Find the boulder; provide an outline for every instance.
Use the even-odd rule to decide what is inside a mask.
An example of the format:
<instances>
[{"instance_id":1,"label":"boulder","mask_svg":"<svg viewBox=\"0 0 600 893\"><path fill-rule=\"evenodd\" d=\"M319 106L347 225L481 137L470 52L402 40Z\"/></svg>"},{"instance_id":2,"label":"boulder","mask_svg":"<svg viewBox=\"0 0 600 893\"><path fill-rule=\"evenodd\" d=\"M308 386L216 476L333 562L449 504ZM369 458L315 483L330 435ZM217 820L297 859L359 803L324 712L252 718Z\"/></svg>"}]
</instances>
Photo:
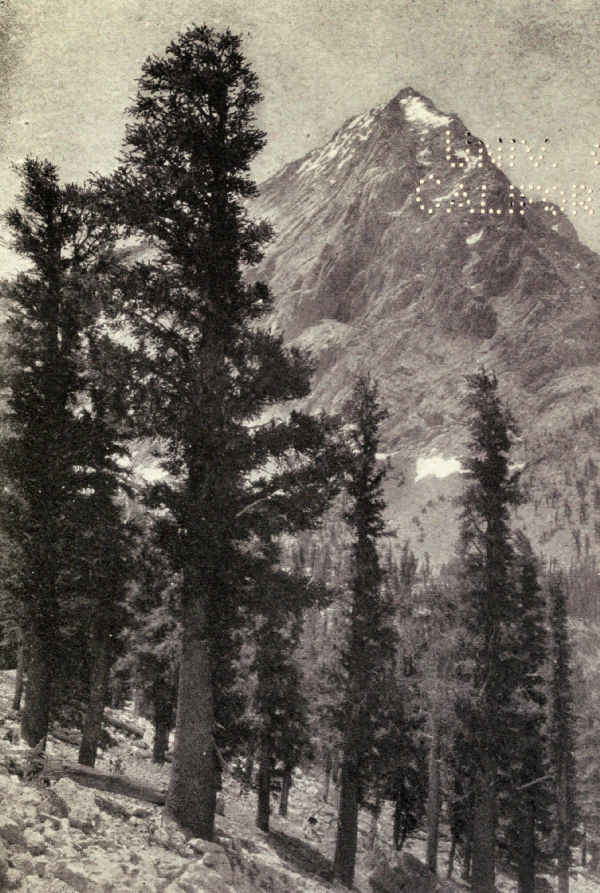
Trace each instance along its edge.
<instances>
[{"instance_id":1,"label":"boulder","mask_svg":"<svg viewBox=\"0 0 600 893\"><path fill-rule=\"evenodd\" d=\"M54 875L79 893L101 893L101 888L95 881L90 878L88 870L80 863L76 861L60 861L54 867L53 871Z\"/></svg>"},{"instance_id":2,"label":"boulder","mask_svg":"<svg viewBox=\"0 0 600 893\"><path fill-rule=\"evenodd\" d=\"M390 864L383 854L379 856L368 878L370 887L373 893L451 893L459 888L450 881L441 881L426 865L413 855L407 852L399 855Z\"/></svg>"},{"instance_id":3,"label":"boulder","mask_svg":"<svg viewBox=\"0 0 600 893\"><path fill-rule=\"evenodd\" d=\"M167 816L163 816L160 825L152 831L152 840L165 848L183 855L189 854L188 844L188 840L185 834L178 824Z\"/></svg>"},{"instance_id":4,"label":"boulder","mask_svg":"<svg viewBox=\"0 0 600 893\"><path fill-rule=\"evenodd\" d=\"M4 883L4 889L9 890L18 889L24 879L22 872L15 868L9 868Z\"/></svg>"},{"instance_id":5,"label":"boulder","mask_svg":"<svg viewBox=\"0 0 600 893\"><path fill-rule=\"evenodd\" d=\"M10 859L12 866L26 876L31 876L34 872L34 861L32 857L28 852L13 852Z\"/></svg>"},{"instance_id":6,"label":"boulder","mask_svg":"<svg viewBox=\"0 0 600 893\"><path fill-rule=\"evenodd\" d=\"M187 867L183 873L165 889L165 893L197 893L201 890L205 893L236 893L231 885L218 873L204 866L201 861L195 861Z\"/></svg>"},{"instance_id":7,"label":"boulder","mask_svg":"<svg viewBox=\"0 0 600 893\"><path fill-rule=\"evenodd\" d=\"M211 841L201 838L191 838L187 843L187 849L189 854L196 854L202 856L207 853L214 852L223 853L223 847L221 843L215 841Z\"/></svg>"},{"instance_id":8,"label":"boulder","mask_svg":"<svg viewBox=\"0 0 600 893\"><path fill-rule=\"evenodd\" d=\"M25 848L24 832L23 825L10 815L0 815L0 840L12 847L16 847L21 849Z\"/></svg>"},{"instance_id":9,"label":"boulder","mask_svg":"<svg viewBox=\"0 0 600 893\"><path fill-rule=\"evenodd\" d=\"M158 859L155 863L154 867L157 875L170 883L184 871L186 864L181 858L169 854L164 857Z\"/></svg>"},{"instance_id":10,"label":"boulder","mask_svg":"<svg viewBox=\"0 0 600 893\"><path fill-rule=\"evenodd\" d=\"M34 870L38 877L43 878L47 875L49 861L45 854L34 859Z\"/></svg>"},{"instance_id":11,"label":"boulder","mask_svg":"<svg viewBox=\"0 0 600 893\"><path fill-rule=\"evenodd\" d=\"M68 778L61 778L54 786L53 791L65 805L70 826L88 833L97 829L101 820L100 811L96 803L93 791L81 787Z\"/></svg>"},{"instance_id":12,"label":"boulder","mask_svg":"<svg viewBox=\"0 0 600 893\"><path fill-rule=\"evenodd\" d=\"M297 875L290 871L277 854L270 850L263 850L248 857L235 867L234 878L235 886L244 891L267 890L271 893L288 893L296 887Z\"/></svg>"},{"instance_id":13,"label":"boulder","mask_svg":"<svg viewBox=\"0 0 600 893\"><path fill-rule=\"evenodd\" d=\"M30 853L35 856L43 855L47 848L47 844L42 834L37 831L26 829L23 834L25 846Z\"/></svg>"},{"instance_id":14,"label":"boulder","mask_svg":"<svg viewBox=\"0 0 600 893\"><path fill-rule=\"evenodd\" d=\"M5 722L4 735L3 734L4 739L12 744L16 745L20 743L20 728L18 722Z\"/></svg>"},{"instance_id":15,"label":"boulder","mask_svg":"<svg viewBox=\"0 0 600 893\"><path fill-rule=\"evenodd\" d=\"M226 853L221 849L218 850L214 849L205 853L202 858L202 863L205 867L216 871L226 882L231 883L233 880L233 874L230 861Z\"/></svg>"}]
</instances>

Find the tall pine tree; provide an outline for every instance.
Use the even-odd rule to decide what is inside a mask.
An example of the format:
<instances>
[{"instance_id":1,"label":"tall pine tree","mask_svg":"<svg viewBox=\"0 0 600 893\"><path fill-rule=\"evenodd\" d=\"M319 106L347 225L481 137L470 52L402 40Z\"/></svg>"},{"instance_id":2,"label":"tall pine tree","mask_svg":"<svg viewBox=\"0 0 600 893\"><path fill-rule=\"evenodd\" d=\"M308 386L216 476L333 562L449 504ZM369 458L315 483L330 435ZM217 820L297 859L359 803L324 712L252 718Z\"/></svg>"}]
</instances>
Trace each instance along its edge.
<instances>
[{"instance_id":1,"label":"tall pine tree","mask_svg":"<svg viewBox=\"0 0 600 893\"><path fill-rule=\"evenodd\" d=\"M217 778L215 713L223 675L231 659L232 635L253 568L252 553L243 546L255 535L261 536L270 517L285 517L297 527L328 487L327 434L320 423L294 412L286 419L260 425L261 414L271 405L308 394L311 366L298 352L284 350L281 339L255 324L271 307L271 296L263 283L246 284L241 271L258 260L270 228L250 221L244 203L257 191L247 171L266 138L255 125L254 108L260 99L257 80L240 51L240 39L228 31L217 33L207 27L193 27L168 46L163 57L149 57L144 64L124 143L121 165L111 178L98 181L100 201L127 234L143 240L148 249L119 284L124 315L139 348L140 418L146 431L161 435L167 444L165 465L172 479L155 493L173 519L172 562L182 578L181 614L182 636L174 760L166 809L192 833L208 838L213 836ZM301 474L284 463L286 457L319 460ZM283 465L275 476L268 473L272 462Z\"/></svg>"},{"instance_id":2,"label":"tall pine tree","mask_svg":"<svg viewBox=\"0 0 600 893\"><path fill-rule=\"evenodd\" d=\"M9 536L20 548L19 571L14 581L13 594L20 601L28 661L22 729L25 740L33 746L46 737L52 703L64 666L61 648L65 644L62 627L64 605L74 581L74 530L79 528L81 507L95 487L99 473L109 473L115 446L109 433L94 413L84 408L90 393L86 356L101 303L103 284L113 260L110 230L91 209L89 192L71 185L61 187L56 168L49 162L27 159L22 168L22 190L19 206L9 211L6 218L13 237L13 248L31 264L7 289L11 338L9 345L7 435L2 444L2 462L8 482L3 519Z\"/></svg>"},{"instance_id":3,"label":"tall pine tree","mask_svg":"<svg viewBox=\"0 0 600 893\"><path fill-rule=\"evenodd\" d=\"M377 385L365 376L360 376L355 384L348 409L348 420L351 426L347 489L349 500L346 520L352 534L348 629L342 655L344 682L340 714L340 727L343 732L341 781L337 835L334 859L334 874L344 885L351 886L354 878L357 844L358 810L366 787L385 706L386 681L394 662L394 638L391 601L384 598L382 591L382 572L377 547L385 527L382 515L384 504L382 486L385 470L378 461L379 429L387 414L378 401Z\"/></svg>"},{"instance_id":4,"label":"tall pine tree","mask_svg":"<svg viewBox=\"0 0 600 893\"><path fill-rule=\"evenodd\" d=\"M465 401L469 415L469 452L463 463L468 482L462 498L460 549L464 575L464 628L466 635L463 652L465 671L471 685L471 695L460 707L465 723L465 740L470 743L473 800L472 833L472 885L480 893L494 893L499 773L512 743L506 737L506 706L514 686L514 629L519 617L519 607L513 584L514 551L511 539L509 509L521 501L517 475L509 470L509 454L516 428L511 415L503 406L498 395L496 378L483 370L467 378L468 392Z\"/></svg>"}]
</instances>

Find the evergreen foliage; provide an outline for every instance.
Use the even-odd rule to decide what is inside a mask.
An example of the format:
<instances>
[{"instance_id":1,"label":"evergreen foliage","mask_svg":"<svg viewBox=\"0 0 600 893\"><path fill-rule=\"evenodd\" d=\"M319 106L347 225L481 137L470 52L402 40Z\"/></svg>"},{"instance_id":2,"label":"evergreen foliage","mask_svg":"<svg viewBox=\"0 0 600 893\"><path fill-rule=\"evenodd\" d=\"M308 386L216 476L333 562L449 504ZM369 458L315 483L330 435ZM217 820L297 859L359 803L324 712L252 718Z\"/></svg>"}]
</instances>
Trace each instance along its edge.
<instances>
[{"instance_id":1,"label":"evergreen foliage","mask_svg":"<svg viewBox=\"0 0 600 893\"><path fill-rule=\"evenodd\" d=\"M169 736L174 724L181 629L178 621L181 578L171 567L166 552L160 545L161 529L160 519L154 518L135 502L132 507L137 516L138 533L135 551L135 574L128 588L127 601L128 618L123 637L123 651L116 668L117 676L132 686L154 725L153 761L163 763L169 747Z\"/></svg>"},{"instance_id":2,"label":"evergreen foliage","mask_svg":"<svg viewBox=\"0 0 600 893\"><path fill-rule=\"evenodd\" d=\"M392 620L392 603L383 597L382 584L383 575L377 549L378 541L384 533L382 483L386 470L378 464L379 429L387 414L378 401L377 386L368 377L360 376L356 381L347 413L351 448L348 463L346 488L350 501L344 517L352 533L347 636L340 656L344 679L338 725L342 738L342 758L340 800L334 867L334 875L348 887L353 883L356 854L358 809L369 782L369 774L378 755L378 734L386 724L386 688L393 670L395 638Z\"/></svg>"},{"instance_id":3,"label":"evergreen foliage","mask_svg":"<svg viewBox=\"0 0 600 893\"><path fill-rule=\"evenodd\" d=\"M111 393L92 358L102 339L96 327L114 260L110 228L91 208L89 192L71 185L61 186L56 169L50 162L27 159L22 168L22 192L19 205L6 215L15 251L30 261L30 268L7 287L10 335L5 386L7 390L6 435L2 444L2 467L7 480L3 510L3 526L10 540L19 546L18 569L11 583L11 593L19 607L28 658L23 729L25 740L33 746L46 737L52 707L60 702L61 681L69 673L69 607L87 591L90 573L104 587L103 566L87 547L93 539L96 550L102 548L95 538L106 519L117 470L115 458L119 450L109 408Z\"/></svg>"},{"instance_id":4,"label":"evergreen foliage","mask_svg":"<svg viewBox=\"0 0 600 893\"><path fill-rule=\"evenodd\" d=\"M461 461L468 481L461 502L461 534L460 553L464 574L462 626L464 632L462 674L471 687L470 696L461 703L460 712L464 722L463 743L468 749L461 755L465 763L465 781L470 775L474 810L470 824L472 838L472 884L481 893L494 893L499 774L509 764L515 740L511 734L513 693L519 686L523 656L517 653L515 632L519 628L521 611L513 577L515 556L510 529L509 509L521 501L517 474L509 470L509 454L516 427L511 415L502 405L497 390L497 378L482 370L467 378L468 390L465 402L469 415L469 454ZM461 794L469 801L468 790Z\"/></svg>"},{"instance_id":5,"label":"evergreen foliage","mask_svg":"<svg viewBox=\"0 0 600 893\"><path fill-rule=\"evenodd\" d=\"M304 615L312 606L323 603L324 589L297 572L285 571L278 566L279 547L271 542L271 564L257 583L257 603L252 614L251 640L253 654L249 668L254 681L251 705L251 735L259 763L257 826L267 832L269 825L271 782L277 767L283 787L289 783L291 774L309 745L308 722L308 705L303 691L302 674L297 655Z\"/></svg>"},{"instance_id":6,"label":"evergreen foliage","mask_svg":"<svg viewBox=\"0 0 600 893\"><path fill-rule=\"evenodd\" d=\"M281 339L255 324L273 305L268 290L262 283L246 284L242 272L258 260L270 228L249 220L243 203L256 192L248 173L251 162L264 143L264 134L255 126L254 109L260 98L257 80L240 51L240 39L227 31L219 34L206 27L193 27L168 46L163 57L150 57L144 63L122 153L122 164L111 178L97 180L101 207L129 236L143 239L148 248L119 283L124 318L137 345L138 416L141 430L162 436L167 444L164 464L172 479L156 490L154 504L163 506L172 518L171 561L182 577L182 651L180 663L176 747L167 808L187 830L209 839L213 833L217 774L215 728L218 721L216 695L227 688L240 609L261 560L246 546L254 538L309 526L328 503L333 488L333 425L295 412L288 417L260 425L260 416L272 405L308 394L311 365L298 351L285 351Z\"/></svg>"},{"instance_id":7,"label":"evergreen foliage","mask_svg":"<svg viewBox=\"0 0 600 893\"><path fill-rule=\"evenodd\" d=\"M548 580L548 592L550 611L551 649L550 716L549 728L550 762L554 778L555 800L555 851L559 893L569 893L569 869L571 865L573 836L577 820L576 803L574 741L575 725L573 704L571 660L567 625L566 594L564 581L560 573L550 572Z\"/></svg>"},{"instance_id":8,"label":"evergreen foliage","mask_svg":"<svg viewBox=\"0 0 600 893\"><path fill-rule=\"evenodd\" d=\"M536 867L549 864L548 840L551 828L551 808L553 796L548 760L546 731L547 715L545 674L548 654L546 604L542 588L538 581L537 563L528 541L521 535L517 541L514 584L520 602L520 618L514 629L515 649L514 685L511 695L510 735L512 741L509 764L505 767L500 784L499 812L503 822L502 836L507 860L515 865L520 893L535 893Z\"/></svg>"}]
</instances>

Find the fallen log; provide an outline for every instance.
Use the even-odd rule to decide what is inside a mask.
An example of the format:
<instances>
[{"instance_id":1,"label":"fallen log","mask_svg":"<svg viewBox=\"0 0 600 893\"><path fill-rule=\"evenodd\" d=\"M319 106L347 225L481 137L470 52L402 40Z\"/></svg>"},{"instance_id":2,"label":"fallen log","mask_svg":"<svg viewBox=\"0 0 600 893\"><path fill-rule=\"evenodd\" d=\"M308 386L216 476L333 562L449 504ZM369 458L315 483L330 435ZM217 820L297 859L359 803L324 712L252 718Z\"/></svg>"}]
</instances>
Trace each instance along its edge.
<instances>
[{"instance_id":1,"label":"fallen log","mask_svg":"<svg viewBox=\"0 0 600 893\"><path fill-rule=\"evenodd\" d=\"M50 737L62 742L77 747L79 747L81 740L81 736L78 732L53 725L49 733Z\"/></svg>"},{"instance_id":2,"label":"fallen log","mask_svg":"<svg viewBox=\"0 0 600 893\"><path fill-rule=\"evenodd\" d=\"M110 708L106 708L104 712L104 717L107 722L114 727L119 729L137 738L142 739L145 732L133 723L122 719L115 714Z\"/></svg>"},{"instance_id":3,"label":"fallen log","mask_svg":"<svg viewBox=\"0 0 600 893\"><path fill-rule=\"evenodd\" d=\"M133 798L158 805L164 805L167 792L153 788L125 775L111 775L75 762L50 758L45 760L41 775L47 779L57 779L61 777L67 777L84 786L103 791Z\"/></svg>"},{"instance_id":4,"label":"fallen log","mask_svg":"<svg viewBox=\"0 0 600 893\"><path fill-rule=\"evenodd\" d=\"M121 804L108 799L98 794L95 797L95 803L100 809L117 818L130 819L133 813Z\"/></svg>"},{"instance_id":5,"label":"fallen log","mask_svg":"<svg viewBox=\"0 0 600 893\"><path fill-rule=\"evenodd\" d=\"M25 779L36 777L41 780L57 780L62 777L67 777L79 784L93 789L128 797L161 806L166 802L166 791L153 788L125 775L113 775L72 761L48 757L36 754L32 757L32 751L28 751L25 755L11 755L9 771Z\"/></svg>"},{"instance_id":6,"label":"fallen log","mask_svg":"<svg viewBox=\"0 0 600 893\"><path fill-rule=\"evenodd\" d=\"M133 817L148 818L152 815L152 809L141 807L130 807L109 799L98 794L96 794L94 799L97 806L102 810L115 817L129 819Z\"/></svg>"}]
</instances>

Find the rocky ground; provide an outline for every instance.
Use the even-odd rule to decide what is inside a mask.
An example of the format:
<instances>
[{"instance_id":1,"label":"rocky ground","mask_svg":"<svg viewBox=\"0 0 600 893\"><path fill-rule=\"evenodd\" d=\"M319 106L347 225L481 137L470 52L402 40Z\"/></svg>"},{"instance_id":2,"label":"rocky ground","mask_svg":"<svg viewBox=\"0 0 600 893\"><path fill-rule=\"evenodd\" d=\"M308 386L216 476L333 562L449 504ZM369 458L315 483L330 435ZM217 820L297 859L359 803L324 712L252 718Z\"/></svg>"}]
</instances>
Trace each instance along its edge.
<instances>
[{"instance_id":1,"label":"rocky ground","mask_svg":"<svg viewBox=\"0 0 600 893\"><path fill-rule=\"evenodd\" d=\"M163 818L160 808L140 801L88 789L64 777L49 786L36 777L25 783L9 770L24 749L18 738L18 717L9 710L14 674L0 672L0 890L18 890L30 893L118 893L125 890L135 893L250 893L255 890L270 893L340 893L344 888L330 882L330 862L335 836L335 807L322 802L320 782L306 773L296 772L287 819L273 815L271 834L260 833L254 826L255 796L240 789L239 783L226 778L224 791L225 815L218 815L216 841L188 840L177 827ZM392 856L388 844L388 817L383 817L374 854L366 851L370 817L363 815L360 828L357 888L362 893L393 893L403 890L413 893L445 893L467 889L459 884L436 884L422 866L424 840L418 835L408 843L407 852L393 870L390 866ZM124 772L159 789L167 784L168 768L155 767L150 760L150 727L146 727L145 740L136 741L116 732L117 744L100 756L97 766L103 771ZM600 893L600 884L581 872L573 874L572 893ZM75 748L51 738L48 744L49 756L76 759ZM499 891L513 893L515 886L508 877L499 877ZM442 841L441 866L445 865L447 845Z\"/></svg>"}]
</instances>

